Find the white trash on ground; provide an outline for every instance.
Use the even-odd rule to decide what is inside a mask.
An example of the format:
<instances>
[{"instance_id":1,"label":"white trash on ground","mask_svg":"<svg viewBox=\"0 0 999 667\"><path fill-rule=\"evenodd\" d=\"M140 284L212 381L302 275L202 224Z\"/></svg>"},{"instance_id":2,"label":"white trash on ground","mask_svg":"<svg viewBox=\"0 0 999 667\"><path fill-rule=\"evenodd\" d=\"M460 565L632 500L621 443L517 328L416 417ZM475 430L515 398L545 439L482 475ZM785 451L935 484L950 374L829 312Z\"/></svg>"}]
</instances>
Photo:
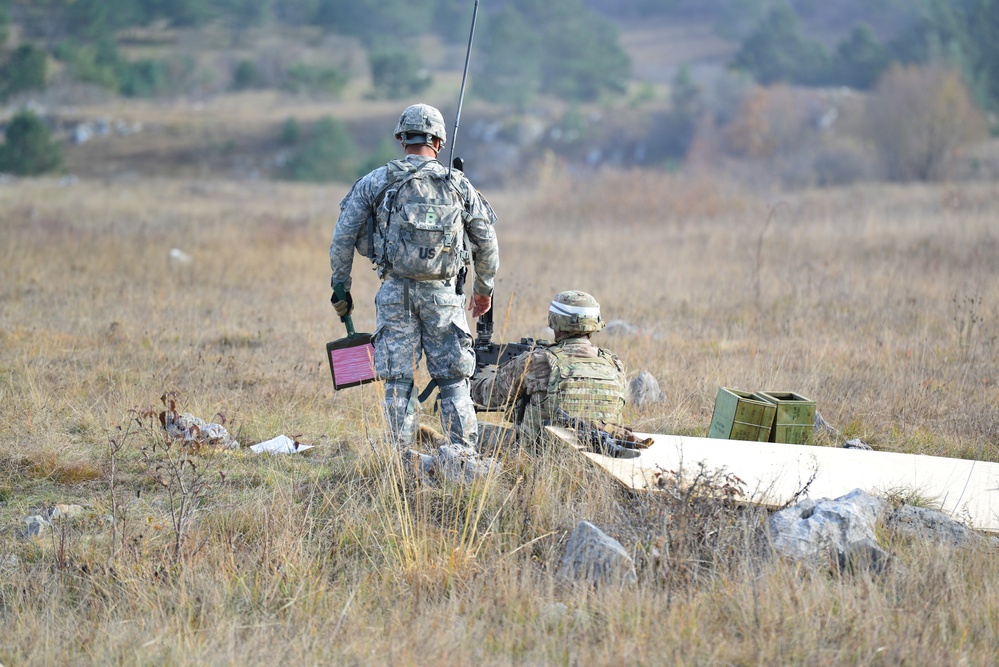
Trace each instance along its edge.
<instances>
[{"instance_id":1,"label":"white trash on ground","mask_svg":"<svg viewBox=\"0 0 999 667\"><path fill-rule=\"evenodd\" d=\"M298 443L293 439L283 434L269 440L251 446L250 450L257 454L265 453L272 454L280 454L299 453L314 446Z\"/></svg>"}]
</instances>

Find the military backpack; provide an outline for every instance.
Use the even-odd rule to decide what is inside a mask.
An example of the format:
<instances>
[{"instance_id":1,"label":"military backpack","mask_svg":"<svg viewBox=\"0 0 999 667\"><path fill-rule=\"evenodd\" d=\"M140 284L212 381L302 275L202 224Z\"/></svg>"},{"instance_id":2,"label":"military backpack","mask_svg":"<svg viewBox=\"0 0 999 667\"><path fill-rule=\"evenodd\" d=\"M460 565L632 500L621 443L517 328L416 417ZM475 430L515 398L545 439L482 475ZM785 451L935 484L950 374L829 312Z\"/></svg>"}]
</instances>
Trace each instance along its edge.
<instances>
[{"instance_id":1,"label":"military backpack","mask_svg":"<svg viewBox=\"0 0 999 667\"><path fill-rule=\"evenodd\" d=\"M377 214L369 220L369 245L370 259L389 275L416 280L447 280L455 277L470 259L465 240L465 224L470 218L458 188L462 174L456 171L450 173L438 162L432 159L417 165L404 159L388 162L389 182L377 196L374 203Z\"/></svg>"}]
</instances>

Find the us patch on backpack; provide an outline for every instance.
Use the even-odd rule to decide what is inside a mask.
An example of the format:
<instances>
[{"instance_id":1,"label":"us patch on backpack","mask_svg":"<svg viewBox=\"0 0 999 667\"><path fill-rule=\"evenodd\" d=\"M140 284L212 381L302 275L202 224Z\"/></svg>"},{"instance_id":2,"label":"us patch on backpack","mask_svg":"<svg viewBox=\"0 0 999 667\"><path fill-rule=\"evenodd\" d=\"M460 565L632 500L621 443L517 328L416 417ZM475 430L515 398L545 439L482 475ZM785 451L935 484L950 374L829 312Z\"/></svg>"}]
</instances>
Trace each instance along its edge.
<instances>
[{"instance_id":1,"label":"us patch on backpack","mask_svg":"<svg viewBox=\"0 0 999 667\"><path fill-rule=\"evenodd\" d=\"M464 222L466 214L463 202L455 187L449 183L447 170L436 161L428 161L418 166L405 161L395 161L388 166L399 175L398 185L390 189L385 202L388 209L387 221L383 231L383 257L393 276L418 280L445 280L455 277L467 260L464 238Z\"/></svg>"}]
</instances>

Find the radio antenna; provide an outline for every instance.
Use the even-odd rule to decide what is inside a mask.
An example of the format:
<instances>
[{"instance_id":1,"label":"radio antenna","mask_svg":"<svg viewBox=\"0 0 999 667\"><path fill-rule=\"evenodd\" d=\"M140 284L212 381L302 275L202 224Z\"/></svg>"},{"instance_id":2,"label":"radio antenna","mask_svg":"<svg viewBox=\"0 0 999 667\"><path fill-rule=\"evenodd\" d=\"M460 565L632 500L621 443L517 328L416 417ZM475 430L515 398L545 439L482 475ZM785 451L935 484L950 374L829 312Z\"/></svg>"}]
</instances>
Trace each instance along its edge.
<instances>
[{"instance_id":1,"label":"radio antenna","mask_svg":"<svg viewBox=\"0 0 999 667\"><path fill-rule=\"evenodd\" d=\"M448 181L450 179L454 161L454 154L459 124L469 65L470 55L473 39L478 7L479 7L479 0L475 0L465 58L462 78L457 109L451 141L451 146L448 165Z\"/></svg>"}]
</instances>

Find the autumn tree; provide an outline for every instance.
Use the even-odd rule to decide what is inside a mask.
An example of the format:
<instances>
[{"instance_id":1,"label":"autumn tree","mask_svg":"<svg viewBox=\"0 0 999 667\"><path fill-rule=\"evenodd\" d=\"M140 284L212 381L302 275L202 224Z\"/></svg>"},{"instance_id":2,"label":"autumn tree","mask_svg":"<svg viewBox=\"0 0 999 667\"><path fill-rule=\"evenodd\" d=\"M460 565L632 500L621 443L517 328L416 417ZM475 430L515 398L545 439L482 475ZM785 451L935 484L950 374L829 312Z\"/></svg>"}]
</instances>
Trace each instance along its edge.
<instances>
[{"instance_id":1,"label":"autumn tree","mask_svg":"<svg viewBox=\"0 0 999 667\"><path fill-rule=\"evenodd\" d=\"M958 147L985 138L989 132L983 112L975 106L967 87L956 71L939 66L920 67L895 65L891 68L881 81L869 100L867 112L867 129L869 137L877 150L890 178L896 180L933 180L941 177L947 161Z\"/></svg>"}]
</instances>

